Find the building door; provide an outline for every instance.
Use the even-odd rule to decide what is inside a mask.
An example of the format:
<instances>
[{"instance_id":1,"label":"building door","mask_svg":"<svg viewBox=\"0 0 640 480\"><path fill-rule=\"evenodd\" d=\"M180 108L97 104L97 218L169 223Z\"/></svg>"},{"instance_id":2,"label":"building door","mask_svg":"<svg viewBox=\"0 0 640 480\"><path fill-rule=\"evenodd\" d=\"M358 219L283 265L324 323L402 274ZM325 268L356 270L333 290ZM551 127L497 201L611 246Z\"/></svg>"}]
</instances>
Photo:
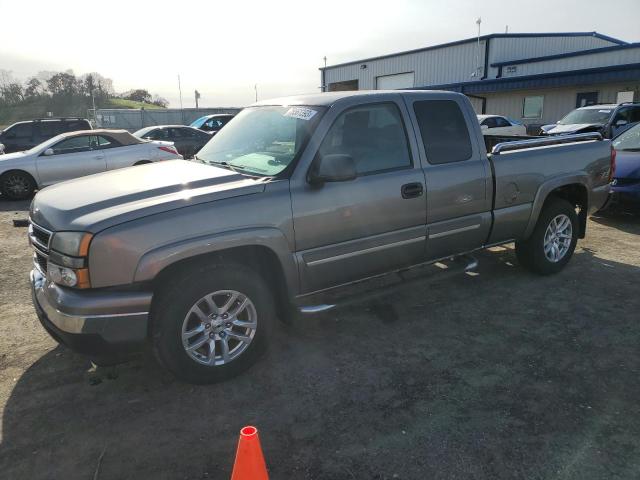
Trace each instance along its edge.
<instances>
[{"instance_id":1,"label":"building door","mask_svg":"<svg viewBox=\"0 0 640 480\"><path fill-rule=\"evenodd\" d=\"M577 94L576 107L577 108L598 104L598 92L582 92Z\"/></svg>"},{"instance_id":2,"label":"building door","mask_svg":"<svg viewBox=\"0 0 640 480\"><path fill-rule=\"evenodd\" d=\"M376 79L376 89L381 90L403 89L408 88L414 88L414 72L406 72L408 73L395 74L391 75L379 76Z\"/></svg>"},{"instance_id":3,"label":"building door","mask_svg":"<svg viewBox=\"0 0 640 480\"><path fill-rule=\"evenodd\" d=\"M328 91L332 92L337 91L351 91L358 90L358 79L353 80L338 82L329 83L328 87Z\"/></svg>"}]
</instances>

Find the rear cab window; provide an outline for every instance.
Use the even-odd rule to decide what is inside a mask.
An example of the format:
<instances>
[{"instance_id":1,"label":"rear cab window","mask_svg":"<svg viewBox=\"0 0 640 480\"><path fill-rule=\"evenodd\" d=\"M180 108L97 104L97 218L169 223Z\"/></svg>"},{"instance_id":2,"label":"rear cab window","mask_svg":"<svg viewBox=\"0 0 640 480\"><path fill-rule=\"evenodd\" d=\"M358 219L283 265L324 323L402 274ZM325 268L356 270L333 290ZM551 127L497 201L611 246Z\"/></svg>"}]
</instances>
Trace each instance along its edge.
<instances>
[{"instance_id":1,"label":"rear cab window","mask_svg":"<svg viewBox=\"0 0 640 480\"><path fill-rule=\"evenodd\" d=\"M413 107L428 163L433 164L440 164L465 161L472 157L473 151L469 130L462 111L458 103L453 100L426 100L414 102Z\"/></svg>"}]
</instances>

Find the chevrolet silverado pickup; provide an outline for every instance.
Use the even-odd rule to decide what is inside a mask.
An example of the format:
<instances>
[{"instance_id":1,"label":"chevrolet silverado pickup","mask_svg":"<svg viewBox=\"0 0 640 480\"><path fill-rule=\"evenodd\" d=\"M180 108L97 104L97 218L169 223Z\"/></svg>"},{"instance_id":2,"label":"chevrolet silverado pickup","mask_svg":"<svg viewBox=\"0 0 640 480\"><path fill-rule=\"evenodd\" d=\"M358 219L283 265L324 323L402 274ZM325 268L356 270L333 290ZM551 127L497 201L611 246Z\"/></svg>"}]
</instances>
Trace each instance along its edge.
<instances>
[{"instance_id":1,"label":"chevrolet silverado pickup","mask_svg":"<svg viewBox=\"0 0 640 480\"><path fill-rule=\"evenodd\" d=\"M201 384L230 378L255 363L266 346L275 318L291 319L293 313L322 311L333 306L315 299L393 272L401 272L496 245L514 242L520 265L541 275L561 271L573 254L577 240L585 235L587 216L605 203L616 160L609 141L595 134L515 141L496 145L488 155L479 123L468 99L461 94L432 91L359 91L297 96L261 102L243 110L198 153L197 161L176 160L88 176L46 187L35 196L30 211L29 239L35 254L31 282L35 308L42 325L57 341L103 362L149 344L162 364L182 380Z\"/></svg>"}]
</instances>

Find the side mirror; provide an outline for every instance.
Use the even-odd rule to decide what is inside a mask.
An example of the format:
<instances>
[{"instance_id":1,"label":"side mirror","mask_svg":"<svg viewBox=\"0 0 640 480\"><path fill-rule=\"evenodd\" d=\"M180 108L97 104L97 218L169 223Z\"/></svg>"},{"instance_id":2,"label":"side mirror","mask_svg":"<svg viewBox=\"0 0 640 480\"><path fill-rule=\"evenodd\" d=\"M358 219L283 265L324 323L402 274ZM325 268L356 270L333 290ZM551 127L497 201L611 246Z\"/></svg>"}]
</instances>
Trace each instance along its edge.
<instances>
[{"instance_id":1,"label":"side mirror","mask_svg":"<svg viewBox=\"0 0 640 480\"><path fill-rule=\"evenodd\" d=\"M481 130L487 130L489 129L488 125L481 125Z\"/></svg>"},{"instance_id":2,"label":"side mirror","mask_svg":"<svg viewBox=\"0 0 640 480\"><path fill-rule=\"evenodd\" d=\"M51 148L47 148L43 153L44 156L49 156L54 155L54 150Z\"/></svg>"},{"instance_id":3,"label":"side mirror","mask_svg":"<svg viewBox=\"0 0 640 480\"><path fill-rule=\"evenodd\" d=\"M315 167L309 177L309 183L314 184L320 184L326 182L337 182L354 180L357 176L357 173L354 159L350 155L344 154L330 154L322 157L317 161Z\"/></svg>"},{"instance_id":4,"label":"side mirror","mask_svg":"<svg viewBox=\"0 0 640 480\"><path fill-rule=\"evenodd\" d=\"M622 126L628 124L628 121L621 119L615 122L615 126Z\"/></svg>"}]
</instances>

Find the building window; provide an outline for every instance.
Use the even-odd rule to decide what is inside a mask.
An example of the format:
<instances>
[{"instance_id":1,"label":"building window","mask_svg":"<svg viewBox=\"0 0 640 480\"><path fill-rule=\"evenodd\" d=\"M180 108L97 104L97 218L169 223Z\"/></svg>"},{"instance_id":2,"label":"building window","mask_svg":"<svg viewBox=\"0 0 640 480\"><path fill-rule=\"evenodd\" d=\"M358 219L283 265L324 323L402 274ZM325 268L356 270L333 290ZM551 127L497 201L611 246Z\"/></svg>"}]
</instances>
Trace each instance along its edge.
<instances>
[{"instance_id":1,"label":"building window","mask_svg":"<svg viewBox=\"0 0 640 480\"><path fill-rule=\"evenodd\" d=\"M543 108L543 104L544 96L528 96L524 98L523 109L523 118L536 119L542 118Z\"/></svg>"},{"instance_id":2,"label":"building window","mask_svg":"<svg viewBox=\"0 0 640 480\"><path fill-rule=\"evenodd\" d=\"M328 91L332 92L335 91L349 91L358 90L359 86L358 85L358 79L353 80L329 83L328 87Z\"/></svg>"}]
</instances>

